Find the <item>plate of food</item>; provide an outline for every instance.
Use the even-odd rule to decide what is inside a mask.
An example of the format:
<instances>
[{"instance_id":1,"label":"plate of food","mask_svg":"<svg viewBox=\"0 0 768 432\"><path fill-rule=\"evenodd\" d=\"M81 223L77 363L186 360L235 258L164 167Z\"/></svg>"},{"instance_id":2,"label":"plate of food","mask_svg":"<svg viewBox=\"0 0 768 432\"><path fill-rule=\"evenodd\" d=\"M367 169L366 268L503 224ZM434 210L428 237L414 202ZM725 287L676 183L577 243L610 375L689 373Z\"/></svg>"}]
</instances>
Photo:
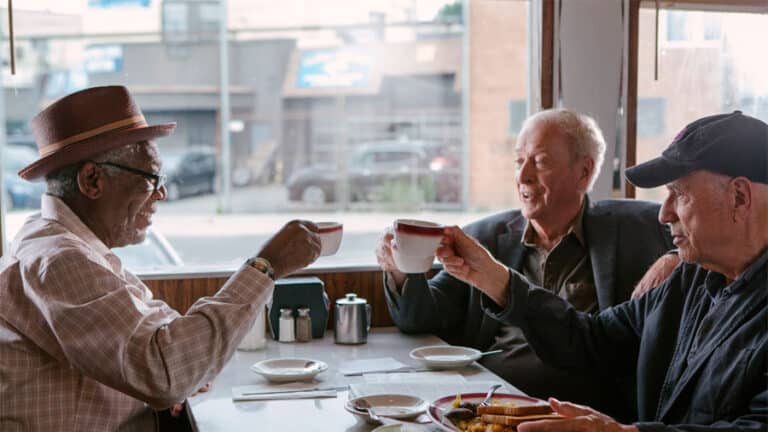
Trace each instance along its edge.
<instances>
[{"instance_id":1,"label":"plate of food","mask_svg":"<svg viewBox=\"0 0 768 432\"><path fill-rule=\"evenodd\" d=\"M452 369L465 367L471 364L482 356L482 353L478 350L466 347L445 345L437 345L433 346L426 346L413 349L409 354L410 357L421 362L427 367L431 369Z\"/></svg>"},{"instance_id":2,"label":"plate of food","mask_svg":"<svg viewBox=\"0 0 768 432\"><path fill-rule=\"evenodd\" d=\"M544 419L558 419L562 417L553 413L549 404L545 401L525 396L501 393L495 393L487 406L479 406L485 397L484 393L460 393L460 394L444 396L432 402L427 409L427 414L442 430L452 432L470 432L492 430L496 432L514 432L519 424L526 421L532 421Z\"/></svg>"},{"instance_id":3,"label":"plate of food","mask_svg":"<svg viewBox=\"0 0 768 432\"><path fill-rule=\"evenodd\" d=\"M281 358L277 359L269 359L258 362L251 366L250 370L263 376L269 381L276 382L303 381L312 379L318 374L328 369L328 365L324 362L317 360L298 358Z\"/></svg>"},{"instance_id":4,"label":"plate of food","mask_svg":"<svg viewBox=\"0 0 768 432\"><path fill-rule=\"evenodd\" d=\"M415 418L424 412L427 407L427 403L421 398L409 395L397 394L381 394L360 397L348 400L345 404L345 409L360 419L370 423L375 423L369 415L367 410L373 409L376 415L384 417L403 420Z\"/></svg>"}]
</instances>

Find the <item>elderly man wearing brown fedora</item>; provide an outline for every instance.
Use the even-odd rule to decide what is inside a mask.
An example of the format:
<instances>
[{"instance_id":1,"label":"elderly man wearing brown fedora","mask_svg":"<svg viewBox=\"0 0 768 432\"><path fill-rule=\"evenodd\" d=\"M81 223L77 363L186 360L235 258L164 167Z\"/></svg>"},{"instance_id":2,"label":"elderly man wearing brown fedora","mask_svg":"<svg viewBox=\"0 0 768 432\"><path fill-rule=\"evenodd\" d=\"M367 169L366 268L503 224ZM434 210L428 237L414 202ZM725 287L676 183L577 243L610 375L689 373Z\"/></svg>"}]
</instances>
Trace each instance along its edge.
<instances>
[{"instance_id":1,"label":"elderly man wearing brown fedora","mask_svg":"<svg viewBox=\"0 0 768 432\"><path fill-rule=\"evenodd\" d=\"M157 207L166 194L157 147L151 140L171 134L176 124L148 125L126 87L114 86L87 89L65 97L43 110L31 122L41 157L18 173L24 179L46 179L48 192L42 197L41 212L29 218L15 238L0 267L0 431L60 431L155 430L157 421L153 409L166 409L193 394L220 371L272 293L273 280L311 264L319 255L320 243L315 224L304 221L290 221L226 282L215 296L200 299L183 316L158 300L136 276L125 270L110 249L143 241Z\"/></svg>"}]
</instances>

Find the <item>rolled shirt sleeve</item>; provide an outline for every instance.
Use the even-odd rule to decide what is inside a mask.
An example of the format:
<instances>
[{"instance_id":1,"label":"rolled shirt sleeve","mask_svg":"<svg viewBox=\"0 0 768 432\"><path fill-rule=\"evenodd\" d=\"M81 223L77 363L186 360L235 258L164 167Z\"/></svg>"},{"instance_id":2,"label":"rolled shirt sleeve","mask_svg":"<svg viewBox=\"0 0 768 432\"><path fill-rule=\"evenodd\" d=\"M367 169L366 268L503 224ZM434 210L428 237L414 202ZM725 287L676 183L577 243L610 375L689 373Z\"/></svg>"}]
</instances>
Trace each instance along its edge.
<instances>
[{"instance_id":1,"label":"rolled shirt sleeve","mask_svg":"<svg viewBox=\"0 0 768 432\"><path fill-rule=\"evenodd\" d=\"M220 371L254 320L257 312L272 294L273 283L266 275L247 266L242 267L214 296L199 299L183 316L160 301L152 300L146 286L130 274L124 278L79 250L71 249L41 260L38 268L26 269L29 276L24 278L24 288L39 310L57 343L50 354L61 359L86 376L147 403L156 408L164 408L183 400Z\"/></svg>"}]
</instances>

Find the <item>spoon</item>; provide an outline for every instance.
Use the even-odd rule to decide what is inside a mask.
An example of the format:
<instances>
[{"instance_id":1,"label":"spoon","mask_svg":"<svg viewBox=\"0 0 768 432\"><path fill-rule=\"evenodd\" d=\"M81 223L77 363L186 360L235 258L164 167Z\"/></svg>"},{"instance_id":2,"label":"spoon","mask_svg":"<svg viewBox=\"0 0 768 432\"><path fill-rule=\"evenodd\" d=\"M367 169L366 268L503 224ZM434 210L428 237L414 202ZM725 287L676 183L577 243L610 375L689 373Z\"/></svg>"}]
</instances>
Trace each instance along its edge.
<instances>
[{"instance_id":1,"label":"spoon","mask_svg":"<svg viewBox=\"0 0 768 432\"><path fill-rule=\"evenodd\" d=\"M375 413L373 408L370 404L366 399L359 399L355 402L354 407L361 410L366 411L370 419L375 422L382 423L381 418Z\"/></svg>"},{"instance_id":2,"label":"spoon","mask_svg":"<svg viewBox=\"0 0 768 432\"><path fill-rule=\"evenodd\" d=\"M491 386L483 401L478 405L481 406L485 406L489 405L491 398L495 391L502 387L502 385L497 383Z\"/></svg>"}]
</instances>

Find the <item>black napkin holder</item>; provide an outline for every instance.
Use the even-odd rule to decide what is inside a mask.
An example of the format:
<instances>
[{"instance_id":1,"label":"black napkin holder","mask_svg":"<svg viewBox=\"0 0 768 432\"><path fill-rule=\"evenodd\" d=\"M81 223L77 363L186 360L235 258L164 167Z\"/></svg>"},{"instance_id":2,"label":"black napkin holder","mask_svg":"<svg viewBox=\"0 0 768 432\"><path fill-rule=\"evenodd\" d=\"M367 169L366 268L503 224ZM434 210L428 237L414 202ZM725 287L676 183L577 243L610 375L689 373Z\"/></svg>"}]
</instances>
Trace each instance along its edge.
<instances>
[{"instance_id":1,"label":"black napkin holder","mask_svg":"<svg viewBox=\"0 0 768 432\"><path fill-rule=\"evenodd\" d=\"M294 278L279 279L275 284L272 300L268 305L268 320L273 338L278 341L280 309L292 309L294 318L298 315L298 308L309 307L312 324L312 338L322 338L328 323L330 301L324 288L324 284L318 277L298 277Z\"/></svg>"}]
</instances>

